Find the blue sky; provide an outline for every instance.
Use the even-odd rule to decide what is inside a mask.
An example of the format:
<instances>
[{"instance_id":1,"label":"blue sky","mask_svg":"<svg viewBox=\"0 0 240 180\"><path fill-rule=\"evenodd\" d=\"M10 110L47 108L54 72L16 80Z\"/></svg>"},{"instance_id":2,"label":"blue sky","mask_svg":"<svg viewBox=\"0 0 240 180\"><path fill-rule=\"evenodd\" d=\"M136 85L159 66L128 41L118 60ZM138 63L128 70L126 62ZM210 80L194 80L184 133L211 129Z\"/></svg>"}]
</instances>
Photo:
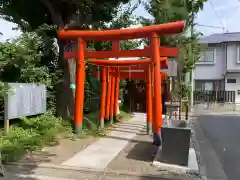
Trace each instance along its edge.
<instances>
[{"instance_id":1,"label":"blue sky","mask_svg":"<svg viewBox=\"0 0 240 180\"><path fill-rule=\"evenodd\" d=\"M236 22L239 22L240 12L240 1L238 0L209 0L209 2L205 3L204 8L204 10L200 12L197 16L197 20L196 18L197 23L201 24L221 27L223 23L225 29L225 33L226 31L231 32L240 32L240 25ZM221 29L211 28L201 27L197 27L197 29L207 35L209 34L216 33L221 33L224 31ZM218 17L212 8L211 4L212 4L218 15Z\"/></svg>"},{"instance_id":2,"label":"blue sky","mask_svg":"<svg viewBox=\"0 0 240 180\"><path fill-rule=\"evenodd\" d=\"M203 11L199 12L197 16L196 21L198 24L212 26L220 27L224 26L226 33L226 31L231 32L236 32L240 31L239 19L240 17L240 1L238 0L209 0L209 2L205 3ZM13 31L12 28L16 26L13 24L0 19L0 30L3 34L3 36L0 36L0 40L3 41L7 39L15 37L20 35L21 32L17 31ZM202 32L204 35L208 35L214 33L221 33L225 30L219 28L211 28L207 27L197 26L197 30ZM142 6L141 6L135 11L136 15L149 16ZM216 13L214 11L211 5L211 3L216 11ZM218 15L216 15L217 12Z\"/></svg>"}]
</instances>

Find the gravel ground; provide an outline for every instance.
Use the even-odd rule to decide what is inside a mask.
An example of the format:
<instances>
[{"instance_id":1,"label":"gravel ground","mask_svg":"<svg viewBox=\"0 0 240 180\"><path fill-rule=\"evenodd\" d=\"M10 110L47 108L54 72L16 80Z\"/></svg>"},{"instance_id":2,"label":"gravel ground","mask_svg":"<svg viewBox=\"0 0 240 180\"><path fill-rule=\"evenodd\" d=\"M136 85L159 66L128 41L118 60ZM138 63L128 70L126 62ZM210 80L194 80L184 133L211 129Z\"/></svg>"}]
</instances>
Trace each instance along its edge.
<instances>
[{"instance_id":1,"label":"gravel ground","mask_svg":"<svg viewBox=\"0 0 240 180\"><path fill-rule=\"evenodd\" d=\"M108 171L115 170L123 170L129 172L138 172L145 173L150 171L152 172L156 172L156 170L151 164L152 161L155 156L158 149L158 147L153 145L152 144L152 137L149 136L145 134L145 129L135 137L118 155L108 166Z\"/></svg>"},{"instance_id":2,"label":"gravel ground","mask_svg":"<svg viewBox=\"0 0 240 180\"><path fill-rule=\"evenodd\" d=\"M152 166L152 162L155 156L158 149L159 148L153 145L152 144L152 137L148 135L145 134L145 129L134 138L118 155L112 162L108 165L107 172L116 171L134 172L139 174L146 175L152 175L164 178L175 179L188 179L186 178L200 179L194 175L182 175L175 173L171 173L167 171L161 171L156 168L157 167Z\"/></svg>"},{"instance_id":3,"label":"gravel ground","mask_svg":"<svg viewBox=\"0 0 240 180\"><path fill-rule=\"evenodd\" d=\"M49 163L59 165L59 164L75 155L75 154L85 148L89 145L96 141L98 139L95 137L89 137L91 136L83 138L74 140L68 139L61 139L59 145L50 147L46 147L40 151L32 152L30 152L19 161L20 164L30 163L35 164Z\"/></svg>"}]
</instances>

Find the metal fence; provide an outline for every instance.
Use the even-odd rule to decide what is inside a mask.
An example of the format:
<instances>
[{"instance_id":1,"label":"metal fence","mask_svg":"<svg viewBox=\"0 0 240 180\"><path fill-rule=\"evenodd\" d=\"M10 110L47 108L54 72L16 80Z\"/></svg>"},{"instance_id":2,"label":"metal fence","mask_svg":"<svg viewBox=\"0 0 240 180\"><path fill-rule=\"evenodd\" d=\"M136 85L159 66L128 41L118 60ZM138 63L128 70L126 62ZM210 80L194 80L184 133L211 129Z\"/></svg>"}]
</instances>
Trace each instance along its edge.
<instances>
[{"instance_id":1,"label":"metal fence","mask_svg":"<svg viewBox=\"0 0 240 180\"><path fill-rule=\"evenodd\" d=\"M215 102L220 103L234 103L235 101L235 91L194 91L194 102L195 104L201 102L199 103L206 102L211 103Z\"/></svg>"}]
</instances>

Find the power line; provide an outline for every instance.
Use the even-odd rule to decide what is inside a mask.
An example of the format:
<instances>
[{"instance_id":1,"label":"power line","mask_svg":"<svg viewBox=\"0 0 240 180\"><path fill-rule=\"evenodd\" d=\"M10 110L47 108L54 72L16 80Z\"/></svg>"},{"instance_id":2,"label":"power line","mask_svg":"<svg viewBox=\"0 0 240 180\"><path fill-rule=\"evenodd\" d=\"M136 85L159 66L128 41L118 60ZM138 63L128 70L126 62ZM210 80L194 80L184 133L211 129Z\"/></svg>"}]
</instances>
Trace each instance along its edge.
<instances>
[{"instance_id":1,"label":"power line","mask_svg":"<svg viewBox=\"0 0 240 180\"><path fill-rule=\"evenodd\" d=\"M221 19L218 14L211 1L209 1L210 4L213 10L221 25L223 29L224 31L225 29L225 28Z\"/></svg>"},{"instance_id":2,"label":"power line","mask_svg":"<svg viewBox=\"0 0 240 180\"><path fill-rule=\"evenodd\" d=\"M226 28L218 26L205 25L197 23L196 24L197 26L206 27L219 29L223 29L224 30Z\"/></svg>"}]
</instances>

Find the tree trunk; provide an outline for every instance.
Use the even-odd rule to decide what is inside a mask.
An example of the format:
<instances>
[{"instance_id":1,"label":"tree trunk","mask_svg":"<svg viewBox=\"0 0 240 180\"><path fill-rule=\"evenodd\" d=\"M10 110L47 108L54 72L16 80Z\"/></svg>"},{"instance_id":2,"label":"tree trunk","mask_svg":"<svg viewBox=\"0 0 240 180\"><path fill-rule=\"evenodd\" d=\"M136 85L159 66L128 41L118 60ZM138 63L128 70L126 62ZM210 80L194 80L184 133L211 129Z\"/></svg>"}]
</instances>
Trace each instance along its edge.
<instances>
[{"instance_id":1,"label":"tree trunk","mask_svg":"<svg viewBox=\"0 0 240 180\"><path fill-rule=\"evenodd\" d=\"M63 41L58 40L59 50L59 64L61 68L63 73L62 82L58 84L57 90L56 105L56 109L57 115L61 116L68 119L73 117L74 115L74 105L75 89L71 89L70 86L71 84L75 84L75 80L76 64L75 60L68 60L64 59L64 52L65 42ZM52 22L57 25L61 28L64 28L65 25L74 22L76 22L77 17L75 12L70 16L63 18L62 16L55 7L53 2L49 0L41 0L43 4L47 7L51 15ZM74 50L76 46L74 43L72 46L73 50Z\"/></svg>"},{"instance_id":2,"label":"tree trunk","mask_svg":"<svg viewBox=\"0 0 240 180\"><path fill-rule=\"evenodd\" d=\"M67 60L63 58L64 50L65 43L60 41L59 42L59 60L60 66L63 72L63 80L59 85L58 83L56 102L56 109L57 115L67 119L71 118L72 119L74 115L74 107L75 89L70 89L70 84L75 84L75 80L76 64L75 60Z\"/></svg>"}]
</instances>

